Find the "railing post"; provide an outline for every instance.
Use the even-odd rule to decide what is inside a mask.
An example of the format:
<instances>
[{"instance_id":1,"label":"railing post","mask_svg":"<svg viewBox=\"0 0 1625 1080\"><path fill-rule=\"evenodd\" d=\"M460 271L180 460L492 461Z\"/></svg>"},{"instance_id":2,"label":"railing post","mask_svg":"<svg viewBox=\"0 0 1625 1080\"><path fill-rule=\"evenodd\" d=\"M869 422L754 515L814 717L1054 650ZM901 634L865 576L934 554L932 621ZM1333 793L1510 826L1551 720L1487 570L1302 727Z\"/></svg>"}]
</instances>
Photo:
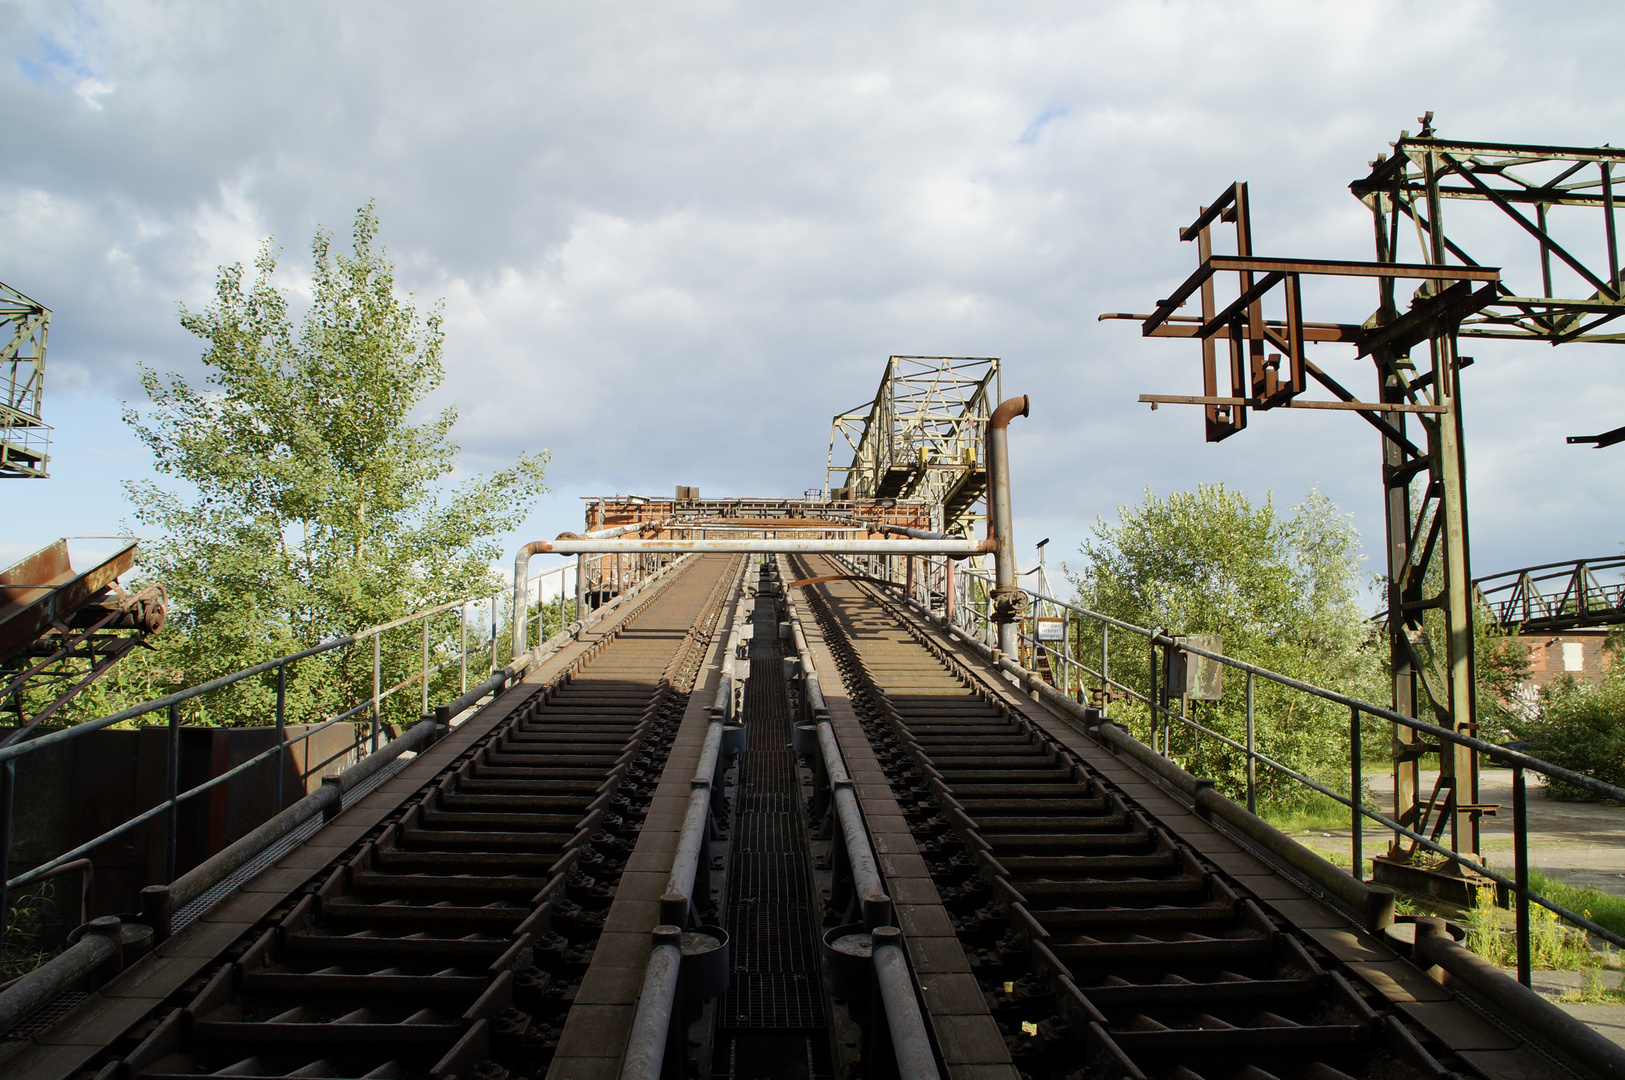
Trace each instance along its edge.
<instances>
[{"instance_id":1,"label":"railing post","mask_svg":"<svg viewBox=\"0 0 1625 1080\"><path fill-rule=\"evenodd\" d=\"M1525 987L1531 987L1530 923L1528 868L1526 786L1524 772L1521 766L1513 765L1514 846L1516 905L1516 940L1518 981Z\"/></svg>"},{"instance_id":2,"label":"railing post","mask_svg":"<svg viewBox=\"0 0 1625 1080\"><path fill-rule=\"evenodd\" d=\"M1158 706L1161 698L1157 673L1157 646L1155 640L1156 630L1154 629L1148 645L1149 669L1146 699L1149 708L1151 743L1153 749L1158 749ZM1164 756L1166 756L1166 749L1162 749Z\"/></svg>"},{"instance_id":3,"label":"railing post","mask_svg":"<svg viewBox=\"0 0 1625 1080\"><path fill-rule=\"evenodd\" d=\"M176 876L178 837L179 738L180 716L179 702L170 703L168 711L168 729L166 763L166 787L168 802L166 817L166 835L164 881L166 885L172 883Z\"/></svg>"},{"instance_id":4,"label":"railing post","mask_svg":"<svg viewBox=\"0 0 1625 1080\"><path fill-rule=\"evenodd\" d=\"M1102 621L1101 626L1101 697L1100 706L1103 716L1109 707L1110 700L1109 653L1109 625Z\"/></svg>"},{"instance_id":5,"label":"railing post","mask_svg":"<svg viewBox=\"0 0 1625 1080\"><path fill-rule=\"evenodd\" d=\"M370 747L371 751L377 751L381 716L380 710L381 694L381 632L373 635L374 647L373 654ZM493 633L493 652L495 638Z\"/></svg>"},{"instance_id":6,"label":"railing post","mask_svg":"<svg viewBox=\"0 0 1625 1080\"><path fill-rule=\"evenodd\" d=\"M495 674L498 664L496 652L497 628L497 596L493 595L490 601L491 649L491 659L490 674Z\"/></svg>"},{"instance_id":7,"label":"railing post","mask_svg":"<svg viewBox=\"0 0 1625 1080\"><path fill-rule=\"evenodd\" d=\"M944 556L944 617L945 625L952 627L954 620L956 603L955 592L955 578L953 560Z\"/></svg>"},{"instance_id":8,"label":"railing post","mask_svg":"<svg viewBox=\"0 0 1625 1080\"><path fill-rule=\"evenodd\" d=\"M9 910L7 883L9 879L9 860L12 837L12 828L15 785L15 760L7 760L0 767L0 948L3 948L6 933Z\"/></svg>"},{"instance_id":9,"label":"railing post","mask_svg":"<svg viewBox=\"0 0 1625 1080\"><path fill-rule=\"evenodd\" d=\"M1248 670L1245 679L1245 721L1246 759L1246 783L1247 811L1256 814L1256 749L1255 730L1254 673Z\"/></svg>"},{"instance_id":10,"label":"railing post","mask_svg":"<svg viewBox=\"0 0 1625 1080\"><path fill-rule=\"evenodd\" d=\"M1066 696L1071 698L1071 667L1072 659L1071 618L1069 609L1062 609L1063 629L1062 639L1063 647L1063 656L1061 668L1063 684L1060 691Z\"/></svg>"},{"instance_id":11,"label":"railing post","mask_svg":"<svg viewBox=\"0 0 1625 1080\"><path fill-rule=\"evenodd\" d=\"M422 645L422 673L421 714L428 714L429 692L429 632L430 616L425 616L423 620Z\"/></svg>"},{"instance_id":12,"label":"railing post","mask_svg":"<svg viewBox=\"0 0 1625 1080\"><path fill-rule=\"evenodd\" d=\"M467 694L467 621L468 610L466 602L459 607L460 619L460 694Z\"/></svg>"},{"instance_id":13,"label":"railing post","mask_svg":"<svg viewBox=\"0 0 1625 1080\"><path fill-rule=\"evenodd\" d=\"M277 668L277 681L275 717L276 739L279 751L274 759L275 765L273 773L273 816L280 813L283 808L283 790L285 763L284 758L287 747L285 723L286 677L286 663Z\"/></svg>"},{"instance_id":14,"label":"railing post","mask_svg":"<svg viewBox=\"0 0 1625 1080\"><path fill-rule=\"evenodd\" d=\"M1360 709L1356 706L1350 706L1351 767L1350 771L1352 812L1351 855L1352 874L1357 881L1364 881L1363 861L1362 762L1362 745L1360 725Z\"/></svg>"}]
</instances>

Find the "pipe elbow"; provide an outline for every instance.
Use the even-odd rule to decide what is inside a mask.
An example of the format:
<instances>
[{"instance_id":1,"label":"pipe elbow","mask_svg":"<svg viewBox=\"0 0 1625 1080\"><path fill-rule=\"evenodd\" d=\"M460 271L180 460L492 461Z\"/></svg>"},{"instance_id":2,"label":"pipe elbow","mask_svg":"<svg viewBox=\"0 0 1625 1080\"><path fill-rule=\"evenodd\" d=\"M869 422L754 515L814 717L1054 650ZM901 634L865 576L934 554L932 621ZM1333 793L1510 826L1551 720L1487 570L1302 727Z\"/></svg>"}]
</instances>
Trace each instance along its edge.
<instances>
[{"instance_id":1,"label":"pipe elbow","mask_svg":"<svg viewBox=\"0 0 1625 1080\"><path fill-rule=\"evenodd\" d=\"M534 555L551 550L551 545L545 541L531 541L517 551L514 561L516 588L521 581L528 567L529 559Z\"/></svg>"},{"instance_id":2,"label":"pipe elbow","mask_svg":"<svg viewBox=\"0 0 1625 1080\"><path fill-rule=\"evenodd\" d=\"M989 419L989 431L1005 428L1012 419L1018 416L1023 417L1029 416L1029 398L1025 395L1007 399L996 408Z\"/></svg>"}]
</instances>

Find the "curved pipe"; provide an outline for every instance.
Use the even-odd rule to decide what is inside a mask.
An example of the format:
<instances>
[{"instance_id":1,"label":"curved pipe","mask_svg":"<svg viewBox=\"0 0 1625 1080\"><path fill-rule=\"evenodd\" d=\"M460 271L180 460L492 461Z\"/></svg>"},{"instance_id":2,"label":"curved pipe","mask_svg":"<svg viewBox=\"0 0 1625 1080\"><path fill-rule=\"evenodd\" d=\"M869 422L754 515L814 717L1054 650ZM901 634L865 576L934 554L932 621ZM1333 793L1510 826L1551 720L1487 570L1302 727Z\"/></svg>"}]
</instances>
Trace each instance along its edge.
<instances>
[{"instance_id":1,"label":"curved pipe","mask_svg":"<svg viewBox=\"0 0 1625 1080\"><path fill-rule=\"evenodd\" d=\"M512 637L512 655L517 657L525 648L526 626L526 614L528 595L528 566L531 556L551 550L551 545L545 541L532 541L521 547L515 556L514 567Z\"/></svg>"},{"instance_id":2,"label":"curved pipe","mask_svg":"<svg viewBox=\"0 0 1625 1080\"><path fill-rule=\"evenodd\" d=\"M1029 398L1025 395L1007 399L998 406L991 415L988 424L988 432L1007 427L1010 420L1018 416L1023 417L1029 416Z\"/></svg>"},{"instance_id":3,"label":"curved pipe","mask_svg":"<svg viewBox=\"0 0 1625 1080\"><path fill-rule=\"evenodd\" d=\"M528 606L528 566L531 556L555 550L549 541L532 541L521 547L515 556L514 571L512 631L512 656L517 657L524 651L526 640L526 625L525 616ZM648 529L662 530L671 526L675 519L666 519L662 521L647 521L595 531L582 535L566 532L559 534L558 540L596 540L613 538Z\"/></svg>"},{"instance_id":4,"label":"curved pipe","mask_svg":"<svg viewBox=\"0 0 1625 1080\"><path fill-rule=\"evenodd\" d=\"M995 620L997 625L1000 652L1014 656L1017 650L1017 627L1014 620L1019 615L998 600L1000 596L1014 596L1017 585L1017 570L1014 544L1007 434L1010 419L1029 416L1029 398L1025 395L1003 401L993 412L986 428L989 504L987 541L994 545L995 569Z\"/></svg>"}]
</instances>

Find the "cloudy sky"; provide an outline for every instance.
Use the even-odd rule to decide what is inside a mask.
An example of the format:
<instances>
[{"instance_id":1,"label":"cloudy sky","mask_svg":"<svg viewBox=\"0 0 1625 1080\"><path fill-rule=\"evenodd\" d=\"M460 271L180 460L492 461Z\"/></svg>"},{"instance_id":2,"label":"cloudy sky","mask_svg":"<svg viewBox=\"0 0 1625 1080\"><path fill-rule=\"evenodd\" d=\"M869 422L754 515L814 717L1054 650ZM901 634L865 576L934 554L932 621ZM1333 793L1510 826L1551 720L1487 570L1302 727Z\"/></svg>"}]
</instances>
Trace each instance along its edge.
<instances>
[{"instance_id":1,"label":"cloudy sky","mask_svg":"<svg viewBox=\"0 0 1625 1080\"><path fill-rule=\"evenodd\" d=\"M58 535L109 532L129 516L120 481L148 476L150 461L119 420L121 402L140 398L136 364L195 373L199 345L177 326L176 304L204 305L218 264L251 259L259 239L274 235L296 296L318 225L344 235L357 205L373 197L401 283L423 301L446 299L448 377L435 405L456 402L465 471L496 468L524 449L551 448L553 489L512 539L550 536L580 522L579 495L699 486L705 495L792 495L822 483L830 416L868 399L889 353L1002 356L1005 392L1031 394L1034 414L1011 429L1019 539L1072 551L1093 520L1141 497L1217 480L1292 504L1315 484L1353 515L1376 562L1381 525L1377 437L1356 416L1271 413L1225 444L1205 445L1196 409L1135 405L1139 392L1200 393L1197 351L1188 343L1146 339L1101 311L1144 311L1188 274L1196 258L1175 232L1232 180L1250 181L1257 250L1292 257L1371 258L1369 217L1345 186L1427 109L1447 137L1585 145L1625 139L1625 101L1616 92L1625 9L1606 3L1565 5L1567 21L1504 2L1244 2L739 4L25 3L0 1L0 87L12 131L0 161L0 279L53 308L46 405L55 433L53 478L8 483L0 556L14 557ZM1475 573L1618 550L1625 533L1618 493L1625 446L1597 452L1562 440L1625 424L1625 353L1613 346L1479 345L1465 383ZM1363 321L1375 298L1348 292L1311 297L1310 319ZM1320 346L1316 361L1365 393L1374 377L1346 346Z\"/></svg>"}]
</instances>

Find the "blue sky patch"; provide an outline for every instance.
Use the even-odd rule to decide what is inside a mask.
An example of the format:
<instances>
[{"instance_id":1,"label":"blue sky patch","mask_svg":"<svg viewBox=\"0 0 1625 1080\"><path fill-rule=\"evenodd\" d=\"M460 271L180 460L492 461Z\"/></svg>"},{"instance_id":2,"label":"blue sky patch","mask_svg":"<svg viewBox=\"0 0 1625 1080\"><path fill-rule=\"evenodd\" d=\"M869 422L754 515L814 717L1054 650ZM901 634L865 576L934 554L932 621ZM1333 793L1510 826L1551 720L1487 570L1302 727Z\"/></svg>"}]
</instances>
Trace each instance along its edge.
<instances>
[{"instance_id":1,"label":"blue sky patch","mask_svg":"<svg viewBox=\"0 0 1625 1080\"><path fill-rule=\"evenodd\" d=\"M1068 111L1065 107L1052 105L1047 107L1033 119L1019 137L1018 143L1030 145L1036 143L1046 125L1053 120L1066 116Z\"/></svg>"}]
</instances>

